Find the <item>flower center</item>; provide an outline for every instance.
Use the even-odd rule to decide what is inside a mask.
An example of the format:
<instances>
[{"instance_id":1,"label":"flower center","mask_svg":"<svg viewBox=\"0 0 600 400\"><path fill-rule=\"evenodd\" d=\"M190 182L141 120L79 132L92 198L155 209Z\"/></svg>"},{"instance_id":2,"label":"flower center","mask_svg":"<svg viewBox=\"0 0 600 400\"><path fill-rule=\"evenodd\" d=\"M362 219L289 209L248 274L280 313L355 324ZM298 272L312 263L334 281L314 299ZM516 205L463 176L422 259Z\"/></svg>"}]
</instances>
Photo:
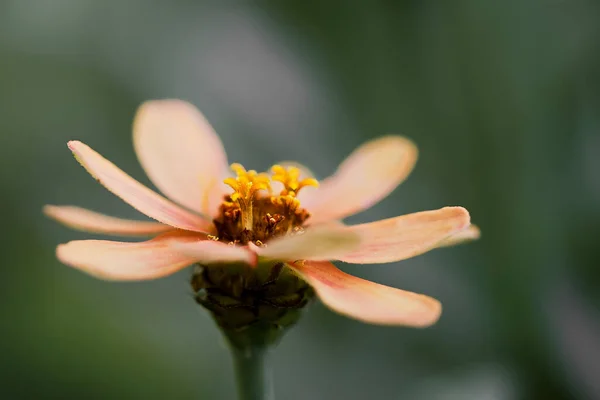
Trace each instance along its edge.
<instances>
[{"instance_id":1,"label":"flower center","mask_svg":"<svg viewBox=\"0 0 600 400\"><path fill-rule=\"evenodd\" d=\"M296 167L284 167L280 165L274 165L271 169L272 174L258 173L254 170L247 171L241 164L232 164L231 168L237 176L225 179L224 183L232 188L233 193L225 197L220 209L219 216L213 220L217 230L217 235L213 239L238 244L247 244L251 242L260 246L271 238L302 231L302 226L310 215L306 210L300 207L300 203L296 196L303 187L310 186L318 187L317 180L310 178L300 179L300 170ZM273 193L272 182L279 182L283 188L279 193Z\"/></svg>"}]
</instances>

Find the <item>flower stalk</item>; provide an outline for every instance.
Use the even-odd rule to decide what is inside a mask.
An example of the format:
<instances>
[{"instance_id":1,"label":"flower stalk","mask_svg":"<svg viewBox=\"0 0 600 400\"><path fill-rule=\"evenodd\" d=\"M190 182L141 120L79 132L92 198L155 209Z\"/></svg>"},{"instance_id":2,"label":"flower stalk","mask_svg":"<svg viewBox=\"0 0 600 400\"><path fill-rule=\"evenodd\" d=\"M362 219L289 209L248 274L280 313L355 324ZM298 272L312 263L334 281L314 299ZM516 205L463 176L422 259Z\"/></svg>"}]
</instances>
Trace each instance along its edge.
<instances>
[{"instance_id":1,"label":"flower stalk","mask_svg":"<svg viewBox=\"0 0 600 400\"><path fill-rule=\"evenodd\" d=\"M233 359L234 368L236 377L239 400L274 400L272 372L270 365L270 345L264 343L264 339L257 337L257 343L252 343L252 339L240 342L235 340L229 340L230 347Z\"/></svg>"}]
</instances>

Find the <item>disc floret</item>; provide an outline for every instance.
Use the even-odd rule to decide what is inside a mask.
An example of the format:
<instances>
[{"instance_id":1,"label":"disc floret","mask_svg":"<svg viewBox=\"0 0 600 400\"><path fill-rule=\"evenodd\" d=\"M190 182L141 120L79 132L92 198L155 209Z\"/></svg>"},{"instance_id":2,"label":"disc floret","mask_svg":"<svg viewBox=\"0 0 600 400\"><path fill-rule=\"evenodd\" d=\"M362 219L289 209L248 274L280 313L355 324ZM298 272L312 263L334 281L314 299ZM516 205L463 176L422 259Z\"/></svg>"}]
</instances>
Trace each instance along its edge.
<instances>
[{"instance_id":1,"label":"disc floret","mask_svg":"<svg viewBox=\"0 0 600 400\"><path fill-rule=\"evenodd\" d=\"M317 180L313 178L300 179L301 171L296 167L284 167L280 165L275 165L271 168L272 174L258 173L254 170L247 170L241 165L236 163L231 165L232 170L237 176L226 178L223 182L233 189L233 193L225 197L218 216L214 221L217 231L218 240L224 241L236 244L246 244L250 242L260 246L273 237L301 232L302 226L309 216L308 212L302 208L296 196L301 189L308 186L318 186ZM278 193L273 193L272 182L280 182L284 188Z\"/></svg>"},{"instance_id":2,"label":"disc floret","mask_svg":"<svg viewBox=\"0 0 600 400\"><path fill-rule=\"evenodd\" d=\"M230 200L236 203L241 211L242 225L245 229L252 230L253 224L253 203L258 192L262 190L271 191L270 180L267 174L263 173L258 173L254 170L247 171L240 163L233 163L230 168L237 174L236 178L231 177L224 180L224 183L231 187L235 191L230 196Z\"/></svg>"},{"instance_id":3,"label":"disc floret","mask_svg":"<svg viewBox=\"0 0 600 400\"><path fill-rule=\"evenodd\" d=\"M280 165L275 165L270 168L273 174L271 178L273 181L277 181L283 184L284 188L280 193L281 196L289 196L296 197L297 193L304 187L309 186L318 187L318 181L313 178L305 178L301 180L299 179L300 175L300 169L292 166L287 168Z\"/></svg>"}]
</instances>

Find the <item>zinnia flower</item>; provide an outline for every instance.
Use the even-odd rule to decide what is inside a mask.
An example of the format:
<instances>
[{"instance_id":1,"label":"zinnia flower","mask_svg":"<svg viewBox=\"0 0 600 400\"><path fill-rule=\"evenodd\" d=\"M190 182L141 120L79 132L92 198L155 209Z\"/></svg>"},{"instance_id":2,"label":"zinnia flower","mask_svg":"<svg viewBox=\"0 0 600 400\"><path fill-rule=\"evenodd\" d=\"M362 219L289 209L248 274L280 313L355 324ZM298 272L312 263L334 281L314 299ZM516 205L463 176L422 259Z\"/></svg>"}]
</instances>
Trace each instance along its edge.
<instances>
[{"instance_id":1,"label":"zinnia flower","mask_svg":"<svg viewBox=\"0 0 600 400\"><path fill-rule=\"evenodd\" d=\"M78 141L69 141L68 146L82 166L103 186L139 211L158 222L143 222L111 217L74 206L45 206L45 214L70 227L89 232L121 236L153 236L151 240L139 242L96 240L80 240L58 245L57 256L61 262L99 278L110 280L147 280L167 276L193 264L199 264L209 270L225 265L242 265L240 276L251 277L259 264L269 265L269 273L284 266L312 289L325 305L337 312L368 323L394 325L427 326L437 321L441 312L440 302L427 296L389 287L346 274L334 266L330 260L359 264L371 264L395 262L419 255L438 247L450 245L479 237L478 229L470 224L469 214L463 207L446 207L363 224L347 226L340 222L343 218L367 209L385 197L409 175L417 159L417 149L411 141L399 136L387 136L368 142L357 149L342 163L334 174L319 184L307 169L297 164L283 163L273 166L270 173L258 173L233 163L229 170L226 155L220 140L206 120L194 106L179 100L146 101L138 110L133 127L133 142L138 158L150 179L169 199L142 185L85 144ZM234 276L228 278L229 295L235 297ZM261 288L271 283L268 277L262 280Z\"/></svg>"}]
</instances>

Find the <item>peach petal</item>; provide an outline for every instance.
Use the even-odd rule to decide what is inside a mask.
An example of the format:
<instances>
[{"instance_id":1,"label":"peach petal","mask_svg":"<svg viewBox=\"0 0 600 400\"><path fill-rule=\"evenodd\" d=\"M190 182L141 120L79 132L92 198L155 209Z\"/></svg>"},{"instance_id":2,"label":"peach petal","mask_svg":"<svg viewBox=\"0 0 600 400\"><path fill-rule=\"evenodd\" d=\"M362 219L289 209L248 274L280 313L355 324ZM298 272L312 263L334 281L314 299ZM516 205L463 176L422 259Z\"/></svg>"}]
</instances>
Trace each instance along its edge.
<instances>
[{"instance_id":1,"label":"peach petal","mask_svg":"<svg viewBox=\"0 0 600 400\"><path fill-rule=\"evenodd\" d=\"M314 224L330 220L343 218L369 208L385 197L399 185L411 172L417 160L418 152L414 143L406 138L398 136L387 136L365 143L354 151L339 167L334 175L322 181L320 187L315 190L307 190L299 194L299 198L302 204L311 214L310 224Z\"/></svg>"},{"instance_id":2,"label":"peach petal","mask_svg":"<svg viewBox=\"0 0 600 400\"><path fill-rule=\"evenodd\" d=\"M180 100L156 100L146 102L139 107L134 124L133 135L134 147L140 162L152 182L167 196L190 209L209 216L214 216L227 188L222 182L228 170L227 158L222 144L218 136L200 111L190 103Z\"/></svg>"},{"instance_id":3,"label":"peach petal","mask_svg":"<svg viewBox=\"0 0 600 400\"><path fill-rule=\"evenodd\" d=\"M66 206L46 205L43 209L45 215L73 229L94 233L123 236L146 236L165 232L174 229L170 226L156 222L131 220L113 217L75 206Z\"/></svg>"},{"instance_id":4,"label":"peach petal","mask_svg":"<svg viewBox=\"0 0 600 400\"><path fill-rule=\"evenodd\" d=\"M369 281L344 273L329 262L321 262L308 261L291 264L315 290L318 296L324 304L336 312L367 323L383 325L399 325L417 327L426 327L435 323L441 315L441 304L436 300L427 296L390 287Z\"/></svg>"},{"instance_id":5,"label":"peach petal","mask_svg":"<svg viewBox=\"0 0 600 400\"><path fill-rule=\"evenodd\" d=\"M360 225L349 226L348 229L362 237L360 248L337 259L351 263L382 263L398 261L416 256L426 252L438 246L440 242L468 227L470 223L470 217L468 211L461 207L445 207L438 210L420 212Z\"/></svg>"},{"instance_id":6,"label":"peach petal","mask_svg":"<svg viewBox=\"0 0 600 400\"><path fill-rule=\"evenodd\" d=\"M456 233L439 243L437 247L448 247L464 243L465 242L477 240L481 237L481 232L478 226L474 225L470 225L465 229L457 233Z\"/></svg>"},{"instance_id":7,"label":"peach petal","mask_svg":"<svg viewBox=\"0 0 600 400\"><path fill-rule=\"evenodd\" d=\"M203 236L188 233L176 232L169 232L148 241L132 243L101 240L81 240L59 245L56 252L59 260L63 263L101 279L127 281L156 279L172 274L195 262L196 258L180 253L172 249L171 245L174 240L184 243L194 242L203 240Z\"/></svg>"},{"instance_id":8,"label":"peach petal","mask_svg":"<svg viewBox=\"0 0 600 400\"><path fill-rule=\"evenodd\" d=\"M211 227L211 222L186 210L161 196L143 185L128 175L85 144L78 141L69 141L68 146L82 166L98 181L111 192L144 214L165 224L181 229L199 232L208 231Z\"/></svg>"},{"instance_id":9,"label":"peach petal","mask_svg":"<svg viewBox=\"0 0 600 400\"><path fill-rule=\"evenodd\" d=\"M180 253L193 258L197 261L206 264L218 262L242 262L254 266L257 262L257 254L245 247L231 245L221 242L210 240L191 242L182 242L178 240L174 240L171 244L172 249Z\"/></svg>"},{"instance_id":10,"label":"peach petal","mask_svg":"<svg viewBox=\"0 0 600 400\"><path fill-rule=\"evenodd\" d=\"M360 241L360 237L356 233L345 230L333 225L328 225L312 228L308 228L304 232L290 235L270 241L264 247L256 248L258 255L266 258L284 260L315 260L334 259L342 256L358 248Z\"/></svg>"}]
</instances>

